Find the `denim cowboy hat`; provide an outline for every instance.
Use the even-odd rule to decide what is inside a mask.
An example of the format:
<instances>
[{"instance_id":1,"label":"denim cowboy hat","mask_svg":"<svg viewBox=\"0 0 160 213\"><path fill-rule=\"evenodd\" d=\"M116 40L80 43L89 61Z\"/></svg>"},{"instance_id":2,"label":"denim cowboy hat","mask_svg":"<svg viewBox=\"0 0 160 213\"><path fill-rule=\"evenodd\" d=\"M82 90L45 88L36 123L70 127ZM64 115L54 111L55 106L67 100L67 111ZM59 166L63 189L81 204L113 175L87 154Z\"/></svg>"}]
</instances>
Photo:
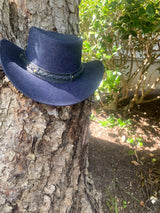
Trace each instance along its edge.
<instances>
[{"instance_id":1,"label":"denim cowboy hat","mask_svg":"<svg viewBox=\"0 0 160 213\"><path fill-rule=\"evenodd\" d=\"M102 79L104 71L103 64L98 60L86 63L81 63L82 39L76 36L61 34L56 32L46 31L35 27L31 27L28 40L28 44L25 50L22 49L9 41L4 39L0 41L0 61L4 71L7 76L16 88L24 94L35 101L49 105L64 106L75 104L87 99L98 87Z\"/></svg>"}]
</instances>

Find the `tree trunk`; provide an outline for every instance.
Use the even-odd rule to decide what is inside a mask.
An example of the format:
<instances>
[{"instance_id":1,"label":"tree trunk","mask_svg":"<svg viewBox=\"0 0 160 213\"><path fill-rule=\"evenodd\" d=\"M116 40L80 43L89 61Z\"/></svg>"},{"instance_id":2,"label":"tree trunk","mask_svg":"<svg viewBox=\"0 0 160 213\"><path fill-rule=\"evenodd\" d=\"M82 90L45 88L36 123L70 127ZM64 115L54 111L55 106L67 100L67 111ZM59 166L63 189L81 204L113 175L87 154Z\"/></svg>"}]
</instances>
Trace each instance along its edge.
<instances>
[{"instance_id":1,"label":"tree trunk","mask_svg":"<svg viewBox=\"0 0 160 213\"><path fill-rule=\"evenodd\" d=\"M13 212L20 213L68 213L66 212L79 213L102 212L99 195L94 188L92 181L88 174L87 166L88 168L87 147L88 143L87 139L89 135L88 131L90 112L90 102L87 100L81 103L71 106L65 107L55 107L37 103L26 97L14 88L7 78L1 75L0 86L0 123L1 127L0 132L0 213L9 213ZM9 40L24 48L27 40L29 28L32 26L42 27L44 29L67 33L78 34L78 0L73 1L69 0L50 0L46 1L42 0L1 0L0 5L0 36Z\"/></svg>"}]
</instances>

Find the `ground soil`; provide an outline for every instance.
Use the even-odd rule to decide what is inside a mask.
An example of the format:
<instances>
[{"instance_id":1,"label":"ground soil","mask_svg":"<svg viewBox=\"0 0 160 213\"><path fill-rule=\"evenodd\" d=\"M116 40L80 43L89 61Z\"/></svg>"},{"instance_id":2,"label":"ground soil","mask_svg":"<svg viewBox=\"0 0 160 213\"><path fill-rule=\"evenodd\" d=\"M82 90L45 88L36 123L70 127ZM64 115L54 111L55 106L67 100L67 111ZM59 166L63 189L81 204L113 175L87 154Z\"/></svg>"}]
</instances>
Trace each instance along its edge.
<instances>
[{"instance_id":1,"label":"ground soil","mask_svg":"<svg viewBox=\"0 0 160 213\"><path fill-rule=\"evenodd\" d=\"M160 213L160 101L156 101L156 102L139 106L130 113L125 115L121 111L114 113L115 117L120 118L125 120L129 118L131 122L130 129L124 128L123 129L116 125L114 128L104 127L98 122L101 120L105 120L109 115L114 114L111 112L105 112L96 107L93 110L94 119L91 121L90 126L91 136L89 146L89 170L93 177L96 189L102 192L102 204L104 213L108 212L119 213ZM134 145L134 146L126 142L128 137L139 138L143 138L143 146Z\"/></svg>"}]
</instances>

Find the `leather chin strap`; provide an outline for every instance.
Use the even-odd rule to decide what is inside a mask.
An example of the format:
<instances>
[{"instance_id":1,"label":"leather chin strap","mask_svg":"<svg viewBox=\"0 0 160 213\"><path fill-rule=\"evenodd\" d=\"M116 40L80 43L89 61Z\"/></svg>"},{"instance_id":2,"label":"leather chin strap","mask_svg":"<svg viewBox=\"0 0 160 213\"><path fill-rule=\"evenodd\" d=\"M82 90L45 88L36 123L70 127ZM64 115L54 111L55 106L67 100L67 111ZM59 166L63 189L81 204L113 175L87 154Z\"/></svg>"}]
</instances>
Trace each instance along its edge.
<instances>
[{"instance_id":1,"label":"leather chin strap","mask_svg":"<svg viewBox=\"0 0 160 213\"><path fill-rule=\"evenodd\" d=\"M29 61L26 57L24 53L21 53L19 56L22 63L25 67L27 71L39 78L48 82L55 83L62 83L71 82L75 80L81 76L84 71L84 67L82 63L81 65L76 71L72 73L62 74L57 74L44 69L33 63Z\"/></svg>"}]
</instances>

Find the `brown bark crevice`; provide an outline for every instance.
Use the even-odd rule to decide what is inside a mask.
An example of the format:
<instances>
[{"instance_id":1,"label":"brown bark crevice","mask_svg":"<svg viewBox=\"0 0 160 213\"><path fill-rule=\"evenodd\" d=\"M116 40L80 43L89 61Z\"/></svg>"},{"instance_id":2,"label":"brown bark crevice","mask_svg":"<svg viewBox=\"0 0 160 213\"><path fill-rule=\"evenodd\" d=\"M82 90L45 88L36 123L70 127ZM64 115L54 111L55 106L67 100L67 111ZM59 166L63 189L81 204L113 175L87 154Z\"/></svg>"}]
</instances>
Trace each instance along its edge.
<instances>
[{"instance_id":1,"label":"brown bark crevice","mask_svg":"<svg viewBox=\"0 0 160 213\"><path fill-rule=\"evenodd\" d=\"M17 21L18 17L17 10L17 6L15 2L11 2L9 6L9 19L11 28L15 36L16 38L17 36L16 34L18 30L18 25Z\"/></svg>"}]
</instances>

